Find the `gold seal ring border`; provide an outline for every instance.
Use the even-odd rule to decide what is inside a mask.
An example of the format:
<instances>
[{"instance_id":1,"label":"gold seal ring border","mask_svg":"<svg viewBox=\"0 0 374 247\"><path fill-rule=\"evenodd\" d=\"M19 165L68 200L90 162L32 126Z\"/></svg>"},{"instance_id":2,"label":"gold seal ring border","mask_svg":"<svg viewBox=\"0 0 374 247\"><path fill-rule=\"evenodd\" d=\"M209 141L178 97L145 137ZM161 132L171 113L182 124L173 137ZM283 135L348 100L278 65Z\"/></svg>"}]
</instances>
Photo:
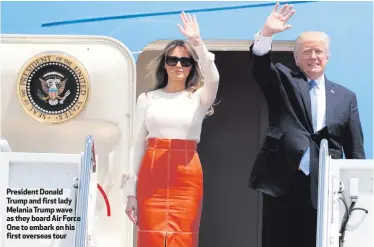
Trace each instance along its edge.
<instances>
[{"instance_id":1,"label":"gold seal ring border","mask_svg":"<svg viewBox=\"0 0 374 247\"><path fill-rule=\"evenodd\" d=\"M51 52L42 52L37 54L30 58L24 63L19 72L17 78L17 92L18 98L25 112L34 119L41 123L48 124L58 124L65 123L69 122L79 115L85 108L90 98L91 85L91 81L87 71L85 67L78 59L71 55L67 53L58 51ZM36 116L30 112L30 107L26 106L22 100L21 93L21 88L26 86L20 84L22 76L27 67L34 61L45 56L49 56L54 57L58 56L66 59L70 61L74 64L80 69L82 74L85 79L86 83L86 95L80 97L83 97L82 104L81 108L72 116L61 120L44 120ZM32 103L29 101L30 105Z\"/></svg>"}]
</instances>

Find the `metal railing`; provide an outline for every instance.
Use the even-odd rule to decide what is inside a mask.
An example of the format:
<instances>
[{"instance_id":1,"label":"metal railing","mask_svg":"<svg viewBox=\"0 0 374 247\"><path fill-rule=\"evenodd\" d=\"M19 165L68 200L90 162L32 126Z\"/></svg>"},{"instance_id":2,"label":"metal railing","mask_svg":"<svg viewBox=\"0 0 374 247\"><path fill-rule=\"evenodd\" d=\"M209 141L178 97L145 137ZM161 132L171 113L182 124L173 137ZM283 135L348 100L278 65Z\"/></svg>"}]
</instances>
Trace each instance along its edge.
<instances>
[{"instance_id":1,"label":"metal railing","mask_svg":"<svg viewBox=\"0 0 374 247\"><path fill-rule=\"evenodd\" d=\"M86 247L89 240L88 239L87 229L88 229L89 196L90 192L92 193L96 193L98 187L95 187L95 192L89 190L93 188L90 185L91 174L96 172L96 165L94 145L93 137L89 135L86 139L85 150L82 156L82 160L79 174L80 174L78 181L78 192L77 201L76 216L80 217L80 221L78 221L76 226L75 243L74 247Z\"/></svg>"},{"instance_id":2,"label":"metal railing","mask_svg":"<svg viewBox=\"0 0 374 247\"><path fill-rule=\"evenodd\" d=\"M81 159L81 165L79 168L79 178L75 178L73 183L75 190L75 205L74 216L80 218L80 221L77 221L74 242L74 247L88 247L93 246L93 229L92 231L94 219L96 206L97 183L96 174L97 169L93 137L89 136L86 138L85 149ZM0 152L12 152L6 138L0 136Z\"/></svg>"},{"instance_id":3,"label":"metal railing","mask_svg":"<svg viewBox=\"0 0 374 247\"><path fill-rule=\"evenodd\" d=\"M12 152L12 151L9 144L6 139L5 137L0 137L0 152Z\"/></svg>"},{"instance_id":4,"label":"metal railing","mask_svg":"<svg viewBox=\"0 0 374 247\"><path fill-rule=\"evenodd\" d=\"M329 175L330 171L329 162L329 158L328 143L326 139L323 139L320 144L319 157L319 174L318 193L317 228L317 247L327 247L328 239L329 235L329 224L323 224L324 221L329 209L329 202L328 198L329 194Z\"/></svg>"}]
</instances>

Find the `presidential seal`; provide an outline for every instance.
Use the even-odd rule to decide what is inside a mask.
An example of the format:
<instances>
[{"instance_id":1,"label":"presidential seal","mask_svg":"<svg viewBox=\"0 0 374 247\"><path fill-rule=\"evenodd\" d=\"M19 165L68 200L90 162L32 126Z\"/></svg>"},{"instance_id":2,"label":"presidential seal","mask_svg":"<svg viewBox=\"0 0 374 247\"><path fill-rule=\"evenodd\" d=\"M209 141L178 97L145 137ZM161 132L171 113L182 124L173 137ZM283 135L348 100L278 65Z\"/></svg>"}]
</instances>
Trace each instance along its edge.
<instances>
[{"instance_id":1,"label":"presidential seal","mask_svg":"<svg viewBox=\"0 0 374 247\"><path fill-rule=\"evenodd\" d=\"M66 54L53 53L49 54L41 54L34 57L28 61L20 72L17 83L18 89L18 95L21 103L25 111L32 117L40 122L53 124L69 121L80 113L84 107L88 97L90 85L88 74L84 67L74 58Z\"/></svg>"}]
</instances>

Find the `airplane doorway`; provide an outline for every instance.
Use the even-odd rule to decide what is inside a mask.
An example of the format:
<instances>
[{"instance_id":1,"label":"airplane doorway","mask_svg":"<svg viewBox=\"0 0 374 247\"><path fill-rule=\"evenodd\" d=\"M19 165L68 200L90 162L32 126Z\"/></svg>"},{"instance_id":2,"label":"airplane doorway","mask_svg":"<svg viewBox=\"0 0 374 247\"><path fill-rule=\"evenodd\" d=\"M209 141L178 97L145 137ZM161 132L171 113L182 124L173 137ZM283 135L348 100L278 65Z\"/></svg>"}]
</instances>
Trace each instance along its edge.
<instances>
[{"instance_id":1,"label":"airplane doorway","mask_svg":"<svg viewBox=\"0 0 374 247\"><path fill-rule=\"evenodd\" d=\"M229 246L242 247L261 247L261 233L262 199L260 194L248 187L248 181L255 156L260 147L264 133L268 126L267 117L267 106L262 93L250 74L248 60L250 42L206 42L209 50L216 55L216 63L220 76L220 83L214 115L207 118L203 124L201 140L198 146L199 155L202 163L204 175L204 195L203 208L200 231L199 247L225 247ZM147 64L160 53L167 41L159 41L146 47L140 55L137 61L137 96L142 92L153 86L147 75ZM291 42L285 43L274 43L272 57L274 62L281 62L291 68L295 68Z\"/></svg>"},{"instance_id":2,"label":"airplane doorway","mask_svg":"<svg viewBox=\"0 0 374 247\"><path fill-rule=\"evenodd\" d=\"M219 103L214 108L216 113L204 121L201 139L198 149L204 172L204 198L200 234L200 242L199 247L225 247L229 246L242 247L261 247L261 231L262 199L260 194L248 187L248 180L252 168L252 164L260 147L264 133L268 126L267 115L267 106L262 93L250 74L248 63L248 51L217 51L216 56L216 64L220 74L220 84L217 99ZM292 52L276 52L272 54L273 61L280 62L291 67L295 67Z\"/></svg>"}]
</instances>

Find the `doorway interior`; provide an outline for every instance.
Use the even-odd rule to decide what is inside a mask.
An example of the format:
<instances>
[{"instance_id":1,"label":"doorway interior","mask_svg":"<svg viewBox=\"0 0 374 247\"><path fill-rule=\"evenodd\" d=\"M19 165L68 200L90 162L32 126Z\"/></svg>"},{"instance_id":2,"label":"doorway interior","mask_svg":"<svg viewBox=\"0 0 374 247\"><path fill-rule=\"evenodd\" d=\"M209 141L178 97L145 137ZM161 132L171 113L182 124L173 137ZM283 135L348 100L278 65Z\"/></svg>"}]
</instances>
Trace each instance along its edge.
<instances>
[{"instance_id":1,"label":"doorway interior","mask_svg":"<svg viewBox=\"0 0 374 247\"><path fill-rule=\"evenodd\" d=\"M199 247L261 247L261 231L262 199L260 194L248 187L248 181L255 157L260 148L264 134L268 126L267 105L261 91L251 76L249 69L249 43L233 46L232 43L217 45L217 42L205 42L209 50L215 54L215 62L220 74L220 83L216 103L214 107L215 113L204 121L198 150L204 173L204 196L202 217L201 221ZM147 64L159 54L167 42L162 41L157 44L150 44L139 56L137 62L137 95L153 86L147 75ZM280 62L293 69L296 67L292 52L292 42L280 43L274 42L272 58L275 63Z\"/></svg>"}]
</instances>

